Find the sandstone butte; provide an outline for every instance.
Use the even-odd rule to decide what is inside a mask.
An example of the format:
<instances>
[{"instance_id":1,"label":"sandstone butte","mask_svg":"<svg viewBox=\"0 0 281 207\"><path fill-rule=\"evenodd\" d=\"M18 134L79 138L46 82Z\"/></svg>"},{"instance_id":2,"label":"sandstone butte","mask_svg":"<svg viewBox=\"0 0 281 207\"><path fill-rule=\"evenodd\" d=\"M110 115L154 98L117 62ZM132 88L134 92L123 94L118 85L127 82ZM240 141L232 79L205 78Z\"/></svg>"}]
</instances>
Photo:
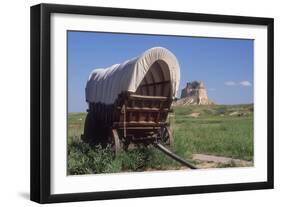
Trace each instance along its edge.
<instances>
[{"instance_id":1,"label":"sandstone butte","mask_svg":"<svg viewBox=\"0 0 281 207\"><path fill-rule=\"evenodd\" d=\"M207 93L207 91L202 81L194 81L190 82L187 82L186 87L182 89L180 99L175 102L174 105L213 105L214 103L214 102L209 100Z\"/></svg>"}]
</instances>

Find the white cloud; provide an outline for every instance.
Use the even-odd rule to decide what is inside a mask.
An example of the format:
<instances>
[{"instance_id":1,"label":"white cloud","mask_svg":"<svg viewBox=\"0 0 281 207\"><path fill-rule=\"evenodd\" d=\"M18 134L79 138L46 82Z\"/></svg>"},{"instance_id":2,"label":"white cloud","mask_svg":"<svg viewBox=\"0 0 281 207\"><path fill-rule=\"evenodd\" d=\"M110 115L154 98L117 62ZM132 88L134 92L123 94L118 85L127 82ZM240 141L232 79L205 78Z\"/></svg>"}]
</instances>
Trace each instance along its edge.
<instances>
[{"instance_id":1,"label":"white cloud","mask_svg":"<svg viewBox=\"0 0 281 207\"><path fill-rule=\"evenodd\" d=\"M227 86L239 86L237 85L248 87L252 86L251 82L245 80L243 81L238 82L232 81L226 81L224 84Z\"/></svg>"},{"instance_id":2,"label":"white cloud","mask_svg":"<svg viewBox=\"0 0 281 207\"><path fill-rule=\"evenodd\" d=\"M248 81L242 81L238 83L242 86L245 86L248 87L253 85Z\"/></svg>"},{"instance_id":3,"label":"white cloud","mask_svg":"<svg viewBox=\"0 0 281 207\"><path fill-rule=\"evenodd\" d=\"M228 81L224 83L226 86L233 86L237 85L236 82L232 81Z\"/></svg>"}]
</instances>

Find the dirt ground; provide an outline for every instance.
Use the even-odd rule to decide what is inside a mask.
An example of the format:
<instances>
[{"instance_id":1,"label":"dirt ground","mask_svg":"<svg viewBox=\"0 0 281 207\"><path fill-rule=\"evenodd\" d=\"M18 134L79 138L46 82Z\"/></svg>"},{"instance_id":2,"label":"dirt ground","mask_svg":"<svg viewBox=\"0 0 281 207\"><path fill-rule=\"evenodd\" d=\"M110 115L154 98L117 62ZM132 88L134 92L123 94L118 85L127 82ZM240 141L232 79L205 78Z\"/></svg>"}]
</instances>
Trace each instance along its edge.
<instances>
[{"instance_id":1,"label":"dirt ground","mask_svg":"<svg viewBox=\"0 0 281 207\"><path fill-rule=\"evenodd\" d=\"M200 168L213 168L232 167L248 167L253 166L253 162L247 161L245 160L235 159L227 157L218 156L202 154L193 154L192 159L196 161L196 166Z\"/></svg>"}]
</instances>

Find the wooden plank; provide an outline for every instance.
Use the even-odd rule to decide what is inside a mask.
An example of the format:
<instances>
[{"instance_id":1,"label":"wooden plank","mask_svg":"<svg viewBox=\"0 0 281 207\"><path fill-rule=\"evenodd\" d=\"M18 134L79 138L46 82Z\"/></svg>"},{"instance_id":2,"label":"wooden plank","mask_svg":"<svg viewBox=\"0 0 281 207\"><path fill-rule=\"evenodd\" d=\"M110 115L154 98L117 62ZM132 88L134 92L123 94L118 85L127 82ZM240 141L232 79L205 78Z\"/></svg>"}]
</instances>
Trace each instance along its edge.
<instances>
[{"instance_id":1,"label":"wooden plank","mask_svg":"<svg viewBox=\"0 0 281 207\"><path fill-rule=\"evenodd\" d=\"M159 112L157 113L164 112L170 112L170 109L168 108L157 108L141 107L128 107L125 109L129 112Z\"/></svg>"},{"instance_id":2,"label":"wooden plank","mask_svg":"<svg viewBox=\"0 0 281 207\"><path fill-rule=\"evenodd\" d=\"M165 101L172 100L172 98L171 97L159 96L147 96L134 94L130 94L128 98L128 99L139 100L152 100L161 101Z\"/></svg>"},{"instance_id":3,"label":"wooden plank","mask_svg":"<svg viewBox=\"0 0 281 207\"><path fill-rule=\"evenodd\" d=\"M152 127L163 126L167 126L168 124L169 123L161 122L157 123L153 122L146 122L142 121L144 122L126 122L126 127ZM122 122L114 122L113 125L113 127L117 127L119 128L124 126L124 123Z\"/></svg>"},{"instance_id":4,"label":"wooden plank","mask_svg":"<svg viewBox=\"0 0 281 207\"><path fill-rule=\"evenodd\" d=\"M162 108L162 104L160 101L159 106L161 109L162 110L159 110L157 115L156 122L159 122L160 120L160 118L161 112L167 110L164 108ZM168 110L169 112L169 109Z\"/></svg>"},{"instance_id":5,"label":"wooden plank","mask_svg":"<svg viewBox=\"0 0 281 207\"><path fill-rule=\"evenodd\" d=\"M161 128L161 126L147 127L139 126L141 127L134 126L130 126L132 127L126 127L127 130L157 130ZM121 127L123 126L119 127L119 129L124 129Z\"/></svg>"}]
</instances>

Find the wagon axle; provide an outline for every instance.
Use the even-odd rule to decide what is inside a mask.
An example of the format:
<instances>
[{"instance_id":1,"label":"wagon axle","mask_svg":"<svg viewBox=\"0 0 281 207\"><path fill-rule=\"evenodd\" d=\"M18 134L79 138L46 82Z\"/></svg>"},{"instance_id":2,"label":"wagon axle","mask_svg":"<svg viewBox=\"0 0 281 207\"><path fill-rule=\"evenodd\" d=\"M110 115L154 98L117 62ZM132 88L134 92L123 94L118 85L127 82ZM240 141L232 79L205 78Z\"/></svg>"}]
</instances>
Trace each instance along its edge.
<instances>
[{"instance_id":1,"label":"wagon axle","mask_svg":"<svg viewBox=\"0 0 281 207\"><path fill-rule=\"evenodd\" d=\"M185 160L174 153L165 147L160 143L159 142L155 142L154 144L153 142L153 146L161 151L176 161L192 169L199 169L193 165L190 161Z\"/></svg>"}]
</instances>

